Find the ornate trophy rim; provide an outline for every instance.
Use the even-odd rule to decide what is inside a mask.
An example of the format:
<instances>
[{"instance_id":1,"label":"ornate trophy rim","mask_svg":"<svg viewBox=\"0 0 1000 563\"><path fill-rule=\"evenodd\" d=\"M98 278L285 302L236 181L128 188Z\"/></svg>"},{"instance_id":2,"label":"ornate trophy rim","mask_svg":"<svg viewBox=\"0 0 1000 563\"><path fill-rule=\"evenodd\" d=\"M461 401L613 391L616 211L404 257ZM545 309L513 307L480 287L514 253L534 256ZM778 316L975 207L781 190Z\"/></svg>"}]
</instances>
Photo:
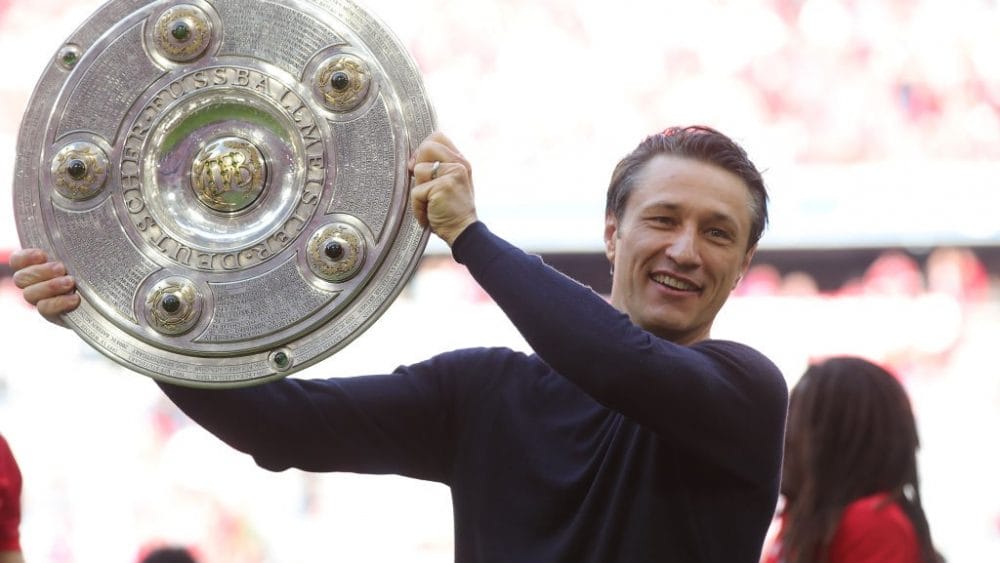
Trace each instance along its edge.
<instances>
[{"instance_id":1,"label":"ornate trophy rim","mask_svg":"<svg viewBox=\"0 0 1000 563\"><path fill-rule=\"evenodd\" d=\"M14 185L15 217L22 247L41 247L76 276L82 305L63 319L82 339L118 364L161 381L194 387L230 387L262 383L290 375L333 355L370 327L395 300L415 270L430 235L409 212L408 154L435 128L435 117L417 68L397 38L380 20L349 0L214 0L159 1L113 0L100 8L67 39L43 72L25 112L18 137Z\"/></svg>"}]
</instances>

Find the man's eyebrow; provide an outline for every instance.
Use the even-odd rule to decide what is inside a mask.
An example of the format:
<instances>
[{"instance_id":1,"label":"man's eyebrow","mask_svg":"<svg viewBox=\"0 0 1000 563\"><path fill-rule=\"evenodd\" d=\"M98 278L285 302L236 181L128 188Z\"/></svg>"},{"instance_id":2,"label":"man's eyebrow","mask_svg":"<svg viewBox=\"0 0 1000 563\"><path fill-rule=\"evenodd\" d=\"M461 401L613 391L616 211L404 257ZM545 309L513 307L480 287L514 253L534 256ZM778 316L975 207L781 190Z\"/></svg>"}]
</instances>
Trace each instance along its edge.
<instances>
[{"instance_id":1,"label":"man's eyebrow","mask_svg":"<svg viewBox=\"0 0 1000 563\"><path fill-rule=\"evenodd\" d=\"M654 209L658 210L660 209L672 211L677 211L682 207L679 204L667 201L654 201L647 205L645 209Z\"/></svg>"},{"instance_id":2,"label":"man's eyebrow","mask_svg":"<svg viewBox=\"0 0 1000 563\"><path fill-rule=\"evenodd\" d=\"M719 211L710 213L710 219L714 222L724 222L730 224L734 227L738 226L736 219L729 214Z\"/></svg>"},{"instance_id":3,"label":"man's eyebrow","mask_svg":"<svg viewBox=\"0 0 1000 563\"><path fill-rule=\"evenodd\" d=\"M674 202L663 200L652 202L646 206L646 210L656 210L677 211L681 209L682 205ZM739 224L735 217L723 211L712 211L708 217L711 222L723 222L731 224L735 227Z\"/></svg>"}]
</instances>

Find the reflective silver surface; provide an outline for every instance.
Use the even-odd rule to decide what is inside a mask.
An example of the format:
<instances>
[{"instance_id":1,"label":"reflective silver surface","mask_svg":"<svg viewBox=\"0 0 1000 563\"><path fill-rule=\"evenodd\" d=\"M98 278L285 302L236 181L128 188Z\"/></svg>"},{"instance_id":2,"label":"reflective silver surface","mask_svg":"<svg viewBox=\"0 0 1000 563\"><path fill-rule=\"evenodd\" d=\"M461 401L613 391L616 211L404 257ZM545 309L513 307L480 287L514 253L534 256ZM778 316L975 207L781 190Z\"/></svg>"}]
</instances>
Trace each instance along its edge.
<instances>
[{"instance_id":1,"label":"reflective silver surface","mask_svg":"<svg viewBox=\"0 0 1000 563\"><path fill-rule=\"evenodd\" d=\"M59 47L37 86L20 126L15 173L14 208L22 246L43 248L75 274L83 304L65 320L82 338L115 361L160 380L191 386L239 386L283 377L327 357L353 340L379 317L410 278L429 236L408 213L408 155L434 127L434 116L415 65L389 29L350 0L265 1L261 0L165 1L114 0L104 5Z\"/></svg>"}]
</instances>

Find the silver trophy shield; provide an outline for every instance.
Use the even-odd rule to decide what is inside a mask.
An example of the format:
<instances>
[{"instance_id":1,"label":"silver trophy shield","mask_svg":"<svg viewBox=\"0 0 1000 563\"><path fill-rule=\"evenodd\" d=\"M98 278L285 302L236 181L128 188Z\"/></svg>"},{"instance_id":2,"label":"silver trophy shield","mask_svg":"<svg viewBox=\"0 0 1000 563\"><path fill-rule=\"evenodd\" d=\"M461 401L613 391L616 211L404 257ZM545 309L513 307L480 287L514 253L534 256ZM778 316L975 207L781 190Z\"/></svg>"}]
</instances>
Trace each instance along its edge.
<instances>
[{"instance_id":1,"label":"silver trophy shield","mask_svg":"<svg viewBox=\"0 0 1000 563\"><path fill-rule=\"evenodd\" d=\"M64 319L86 342L118 363L159 380L189 386L242 386L278 379L326 358L362 334L390 305L414 271L429 237L409 212L408 155L434 128L434 115L415 64L393 34L379 20L349 0L199 0L175 1L113 0L99 9L63 44L41 76L23 118L18 139L13 192L15 216L22 246L43 248L75 275L83 304Z\"/></svg>"}]
</instances>

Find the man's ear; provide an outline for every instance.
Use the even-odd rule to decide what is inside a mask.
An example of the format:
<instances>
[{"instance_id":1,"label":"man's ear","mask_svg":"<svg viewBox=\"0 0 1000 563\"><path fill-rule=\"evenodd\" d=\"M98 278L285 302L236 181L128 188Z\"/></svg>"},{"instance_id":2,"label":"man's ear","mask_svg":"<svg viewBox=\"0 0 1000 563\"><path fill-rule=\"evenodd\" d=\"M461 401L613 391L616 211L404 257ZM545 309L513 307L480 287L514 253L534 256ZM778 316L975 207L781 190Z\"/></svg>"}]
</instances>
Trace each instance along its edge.
<instances>
[{"instance_id":1,"label":"man's ear","mask_svg":"<svg viewBox=\"0 0 1000 563\"><path fill-rule=\"evenodd\" d=\"M741 280L746 274L750 266L753 257L758 249L756 243L754 246L747 250L742 262L739 274L734 281L733 286L734 290Z\"/></svg>"},{"instance_id":2,"label":"man's ear","mask_svg":"<svg viewBox=\"0 0 1000 563\"><path fill-rule=\"evenodd\" d=\"M617 220L613 213L606 215L604 234L605 250L607 258L612 265L614 264L616 246L617 232Z\"/></svg>"}]
</instances>

